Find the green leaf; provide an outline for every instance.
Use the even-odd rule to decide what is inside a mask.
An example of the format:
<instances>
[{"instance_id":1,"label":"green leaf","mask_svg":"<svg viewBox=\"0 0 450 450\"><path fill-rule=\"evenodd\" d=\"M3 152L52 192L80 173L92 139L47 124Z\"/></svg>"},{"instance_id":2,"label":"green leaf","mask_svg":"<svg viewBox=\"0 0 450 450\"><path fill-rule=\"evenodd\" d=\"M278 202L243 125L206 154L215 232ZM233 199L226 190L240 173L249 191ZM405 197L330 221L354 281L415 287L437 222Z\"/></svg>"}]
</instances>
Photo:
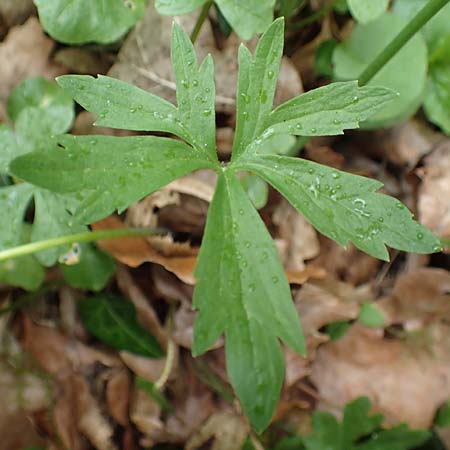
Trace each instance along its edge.
<instances>
[{"instance_id":1,"label":"green leaf","mask_svg":"<svg viewBox=\"0 0 450 450\"><path fill-rule=\"evenodd\" d=\"M244 1L236 0L215 0L223 14L232 27L241 38L245 40L249 40L256 34L261 33L267 29L271 24L273 20L273 13L275 0L248 0Z\"/></svg>"},{"instance_id":2,"label":"green leaf","mask_svg":"<svg viewBox=\"0 0 450 450\"><path fill-rule=\"evenodd\" d=\"M450 401L446 401L439 409L438 411L434 422L436 426L441 427L450 427Z\"/></svg>"},{"instance_id":3,"label":"green leaf","mask_svg":"<svg viewBox=\"0 0 450 450\"><path fill-rule=\"evenodd\" d=\"M348 4L352 15L357 21L364 24L368 23L376 19L386 11L389 5L389 0L379 0L375 1L371 0L348 0Z\"/></svg>"},{"instance_id":4,"label":"green leaf","mask_svg":"<svg viewBox=\"0 0 450 450\"><path fill-rule=\"evenodd\" d=\"M85 299L79 302L79 311L83 324L88 332L103 342L118 350L123 350L140 355L155 358L163 357L164 353L156 339L137 323L135 307L131 302L125 299L110 295L105 294Z\"/></svg>"},{"instance_id":5,"label":"green leaf","mask_svg":"<svg viewBox=\"0 0 450 450\"><path fill-rule=\"evenodd\" d=\"M404 450L415 449L420 445L427 441L430 437L430 432L425 430L410 430L407 425L400 425L391 429L381 431L373 435L371 440L356 447L357 450Z\"/></svg>"},{"instance_id":6,"label":"green leaf","mask_svg":"<svg viewBox=\"0 0 450 450\"><path fill-rule=\"evenodd\" d=\"M115 270L115 262L109 255L91 245L85 244L81 244L80 261L74 265L60 265L65 279L73 288L86 289L94 291L100 291L105 287Z\"/></svg>"},{"instance_id":7,"label":"green leaf","mask_svg":"<svg viewBox=\"0 0 450 450\"><path fill-rule=\"evenodd\" d=\"M272 109L278 75L283 51L284 39L284 20L281 18L276 20L264 34L258 43L254 60L248 49L242 45L239 49L239 74L237 92L237 121L233 151L233 159L237 158L258 135L264 131L264 124Z\"/></svg>"},{"instance_id":8,"label":"green leaf","mask_svg":"<svg viewBox=\"0 0 450 450\"><path fill-rule=\"evenodd\" d=\"M33 0L38 9L40 21L44 28L54 39L67 44L81 44L89 42L96 42L104 44L116 41L121 37L144 16L147 0L115 0L103 1L81 0Z\"/></svg>"},{"instance_id":9,"label":"green leaf","mask_svg":"<svg viewBox=\"0 0 450 450\"><path fill-rule=\"evenodd\" d=\"M376 328L385 326L385 319L383 314L380 310L375 304L368 302L364 302L361 307L358 319L360 323L367 327Z\"/></svg>"},{"instance_id":10,"label":"green leaf","mask_svg":"<svg viewBox=\"0 0 450 450\"><path fill-rule=\"evenodd\" d=\"M269 188L266 182L259 177L251 174L249 174L239 179L249 198L256 209L260 209L266 206L268 200L269 192Z\"/></svg>"},{"instance_id":11,"label":"green leaf","mask_svg":"<svg viewBox=\"0 0 450 450\"><path fill-rule=\"evenodd\" d=\"M421 103L427 74L427 50L423 38L420 34L416 34L369 83L370 86L383 86L399 93L399 98L383 108L374 116L364 123L362 127L371 128L388 127L413 115ZM357 25L348 39L337 46L333 56L335 78L342 80L356 79L372 61L391 41L406 24L404 18L387 13L367 25Z\"/></svg>"},{"instance_id":12,"label":"green leaf","mask_svg":"<svg viewBox=\"0 0 450 450\"><path fill-rule=\"evenodd\" d=\"M68 211L64 197L55 194L47 190L34 188L35 214L31 235L32 242L54 238L79 232L86 231L86 227L74 222L72 215ZM41 264L48 267L53 266L61 255L69 251L70 246L65 246L61 247L56 247L39 252L35 256Z\"/></svg>"},{"instance_id":13,"label":"green leaf","mask_svg":"<svg viewBox=\"0 0 450 450\"><path fill-rule=\"evenodd\" d=\"M0 174L7 174L9 170L9 164L11 160L18 156L18 149L15 137L13 131L5 124L0 124Z\"/></svg>"},{"instance_id":14,"label":"green leaf","mask_svg":"<svg viewBox=\"0 0 450 450\"><path fill-rule=\"evenodd\" d=\"M156 0L155 5L158 12L163 15L169 15L174 16L187 14L192 12L199 8L209 0Z\"/></svg>"},{"instance_id":15,"label":"green leaf","mask_svg":"<svg viewBox=\"0 0 450 450\"><path fill-rule=\"evenodd\" d=\"M264 141L274 135L281 134L286 134L302 136L319 136L343 134L343 130L358 128L361 121L364 121L375 114L388 103L398 99L396 94L389 89L381 87L358 87L357 81L350 81L331 84L308 92L292 99L275 109L267 118L263 127L264 132L254 142L254 146L249 146L248 151L257 149Z\"/></svg>"},{"instance_id":16,"label":"green leaf","mask_svg":"<svg viewBox=\"0 0 450 450\"><path fill-rule=\"evenodd\" d=\"M65 135L54 138L49 145L40 151L33 152L15 159L11 164L11 170L16 176L36 185L57 193L83 193L83 198L76 213L77 221L91 223L108 215L115 210L123 211L130 205L181 176L202 168L212 168L212 164L194 149L180 142L165 138L150 136L127 137L121 138L106 136L77 136Z\"/></svg>"},{"instance_id":17,"label":"green leaf","mask_svg":"<svg viewBox=\"0 0 450 450\"><path fill-rule=\"evenodd\" d=\"M177 99L179 116L183 124L189 131L192 138L192 145L205 150L213 161L217 161L215 141L215 100L214 67L211 55L208 55L200 67L191 41L184 31L174 22L173 26L172 37L171 57L177 85Z\"/></svg>"},{"instance_id":18,"label":"green leaf","mask_svg":"<svg viewBox=\"0 0 450 450\"><path fill-rule=\"evenodd\" d=\"M336 47L338 43L333 39L327 39L320 44L316 52L315 57L314 68L315 72L319 75L324 76L331 78L333 77L333 69L332 56Z\"/></svg>"},{"instance_id":19,"label":"green leaf","mask_svg":"<svg viewBox=\"0 0 450 450\"><path fill-rule=\"evenodd\" d=\"M8 114L13 122L17 121L21 112L30 107L35 108L39 111L39 115L35 118L39 121L39 127L46 123L51 134L60 134L69 130L72 124L74 117L74 105L70 96L57 85L41 77L35 77L31 78L27 78L14 89L8 98L7 107Z\"/></svg>"},{"instance_id":20,"label":"green leaf","mask_svg":"<svg viewBox=\"0 0 450 450\"><path fill-rule=\"evenodd\" d=\"M10 248L21 243L22 239L22 232L24 216L32 196L32 187L26 183L0 188L0 206L2 213L0 216L0 250Z\"/></svg>"},{"instance_id":21,"label":"green leaf","mask_svg":"<svg viewBox=\"0 0 450 450\"><path fill-rule=\"evenodd\" d=\"M364 252L387 261L389 257L385 244L400 250L418 253L430 253L440 251L441 247L440 240L427 229L412 219L412 214L404 205L394 198L374 192L383 186L379 181L347 173L306 160L295 158L272 155L254 155L240 161L235 169L251 171L260 176L272 185L289 200L292 205L301 212L313 226L323 234L345 247L349 241Z\"/></svg>"},{"instance_id":22,"label":"green leaf","mask_svg":"<svg viewBox=\"0 0 450 450\"><path fill-rule=\"evenodd\" d=\"M424 107L426 114L430 121L442 128L445 133L450 134L450 63L446 64L442 63L436 63L431 65L425 93L424 103Z\"/></svg>"},{"instance_id":23,"label":"green leaf","mask_svg":"<svg viewBox=\"0 0 450 450\"><path fill-rule=\"evenodd\" d=\"M315 412L313 416L313 433L305 438L304 442L307 450L393 450L406 450L414 448L427 440L430 435L427 431L417 430L411 430L405 425L377 432L383 420L383 415L369 416L371 404L368 398L361 397L345 406L343 420L340 424L332 414L324 412Z\"/></svg>"},{"instance_id":24,"label":"green leaf","mask_svg":"<svg viewBox=\"0 0 450 450\"><path fill-rule=\"evenodd\" d=\"M43 269L36 259L31 255L25 256L5 261L0 263L0 283L4 283L13 286L19 287L29 291L34 291L38 289L44 281L45 273ZM15 236L17 245L28 243L30 235L30 225L17 222L17 226ZM0 235L3 239L4 237L2 228ZM20 208L20 202L16 205ZM9 214L9 210L5 212ZM4 210L1 211L5 214Z\"/></svg>"},{"instance_id":25,"label":"green leaf","mask_svg":"<svg viewBox=\"0 0 450 450\"><path fill-rule=\"evenodd\" d=\"M340 321L336 322L333 322L329 324L326 325L325 331L329 336L332 341L336 341L346 335L350 328L350 322L346 321Z\"/></svg>"},{"instance_id":26,"label":"green leaf","mask_svg":"<svg viewBox=\"0 0 450 450\"><path fill-rule=\"evenodd\" d=\"M278 336L295 350L304 355L305 345L298 315L292 301L289 285L272 239L234 174L226 171L220 175L215 195L210 207L205 233L196 271L198 282L194 296L194 306L200 310L196 318L193 352L197 356L209 349L221 335L225 332L227 368L233 386L252 424L258 432L263 430L269 423L278 400L284 373L284 366Z\"/></svg>"},{"instance_id":27,"label":"green leaf","mask_svg":"<svg viewBox=\"0 0 450 450\"><path fill-rule=\"evenodd\" d=\"M178 117L178 110L174 105L161 98L127 83L116 79L100 75L96 78L83 75L68 75L58 77L57 81L60 86L69 92L76 101L87 110L100 117L94 125L114 128L141 131L156 131L172 133L190 142L189 131L184 128Z\"/></svg>"},{"instance_id":28,"label":"green leaf","mask_svg":"<svg viewBox=\"0 0 450 450\"><path fill-rule=\"evenodd\" d=\"M277 3L279 3L279 15L284 17L289 18L293 17L298 11L299 9L305 5L306 1L307 0L281 0Z\"/></svg>"}]
</instances>

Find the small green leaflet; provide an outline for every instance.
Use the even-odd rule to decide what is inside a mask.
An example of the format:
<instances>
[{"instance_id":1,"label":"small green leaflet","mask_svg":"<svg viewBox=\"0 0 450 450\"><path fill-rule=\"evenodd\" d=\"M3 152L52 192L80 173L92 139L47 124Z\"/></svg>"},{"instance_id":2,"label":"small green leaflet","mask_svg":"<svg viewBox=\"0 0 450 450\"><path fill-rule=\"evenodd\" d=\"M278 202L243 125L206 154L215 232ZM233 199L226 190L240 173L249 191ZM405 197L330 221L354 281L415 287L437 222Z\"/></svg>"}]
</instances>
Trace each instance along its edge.
<instances>
[{"instance_id":1,"label":"small green leaflet","mask_svg":"<svg viewBox=\"0 0 450 450\"><path fill-rule=\"evenodd\" d=\"M275 4L275 0L247 0L243 1L235 0L214 0L217 6L225 18L240 37L245 40L251 39L256 33L261 33L267 29L273 20L273 12ZM192 12L206 3L208 0L156 0L156 7L159 13L165 15L182 15Z\"/></svg>"},{"instance_id":2,"label":"small green leaflet","mask_svg":"<svg viewBox=\"0 0 450 450\"><path fill-rule=\"evenodd\" d=\"M182 176L199 169L213 167L209 161L205 160L202 153L181 142L170 139L151 136L143 136L118 138L110 136L77 136L65 135L53 138L43 150L34 152L15 159L11 165L11 171L18 177L30 181L36 185L61 194L71 194L83 192L83 198L75 214L77 221L88 224L103 218L116 210L122 211L138 200Z\"/></svg>"},{"instance_id":3,"label":"small green leaflet","mask_svg":"<svg viewBox=\"0 0 450 450\"><path fill-rule=\"evenodd\" d=\"M437 252L441 250L440 240L426 228L412 219L412 214L404 205L394 198L374 192L383 186L379 181L347 173L303 159L271 155L255 155L238 161L236 169L247 170L257 174L271 184L323 234L345 247L349 241L365 252L379 259L388 260L389 256L385 244L400 250L421 253Z\"/></svg>"},{"instance_id":4,"label":"small green leaflet","mask_svg":"<svg viewBox=\"0 0 450 450\"><path fill-rule=\"evenodd\" d=\"M40 21L46 31L55 39L66 44L81 44L91 42L96 42L104 44L114 42L121 37L144 16L147 0L110 0L106 1L80 0L33 0L38 9Z\"/></svg>"},{"instance_id":5,"label":"small green leaflet","mask_svg":"<svg viewBox=\"0 0 450 450\"><path fill-rule=\"evenodd\" d=\"M261 431L268 425L278 400L284 373L284 366L278 336L299 353L305 354L305 345L298 315L292 301L289 286L272 239L236 177L231 171L225 171L219 178L216 192L209 211L207 225L196 271L198 282L194 297L194 306L200 310L195 323L194 354L199 355L209 349L225 331L227 368L232 384L256 430Z\"/></svg>"},{"instance_id":6,"label":"small green leaflet","mask_svg":"<svg viewBox=\"0 0 450 450\"><path fill-rule=\"evenodd\" d=\"M313 433L303 439L307 450L407 450L415 448L426 441L430 436L430 432L419 430L411 430L404 424L390 429L378 431L383 421L383 414L369 416L371 404L368 398L361 397L346 405L342 422L338 422L332 414L325 412L316 412L313 416Z\"/></svg>"},{"instance_id":7,"label":"small green leaflet","mask_svg":"<svg viewBox=\"0 0 450 450\"><path fill-rule=\"evenodd\" d=\"M136 318L136 311L134 305L126 299L110 295L103 294L96 297L90 298L80 301L78 305L81 318L84 326L95 337L116 349L154 358L159 358L165 354L155 338L139 325Z\"/></svg>"},{"instance_id":8,"label":"small green leaflet","mask_svg":"<svg viewBox=\"0 0 450 450\"><path fill-rule=\"evenodd\" d=\"M378 18L382 14L386 11L389 5L389 0L347 0L352 16L359 22L365 24L370 22Z\"/></svg>"}]
</instances>

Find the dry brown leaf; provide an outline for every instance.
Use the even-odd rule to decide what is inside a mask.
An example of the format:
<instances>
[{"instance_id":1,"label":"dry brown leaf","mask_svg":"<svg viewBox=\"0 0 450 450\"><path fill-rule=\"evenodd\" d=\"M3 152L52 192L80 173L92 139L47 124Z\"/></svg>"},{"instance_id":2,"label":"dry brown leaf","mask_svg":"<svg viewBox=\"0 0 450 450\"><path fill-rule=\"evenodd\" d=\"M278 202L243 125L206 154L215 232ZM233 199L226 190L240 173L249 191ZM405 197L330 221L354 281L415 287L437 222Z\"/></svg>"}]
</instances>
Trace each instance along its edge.
<instances>
[{"instance_id":1,"label":"dry brown leaf","mask_svg":"<svg viewBox=\"0 0 450 450\"><path fill-rule=\"evenodd\" d=\"M316 351L319 345L328 341L328 336L318 331L323 327L333 322L353 319L357 317L359 310L358 301L366 295L366 291L360 292L348 285L329 278L316 284L307 283L300 289L295 299L297 309L303 325L307 347L307 358L302 357L288 348L285 349L286 369L286 387L290 387L310 373L312 360L314 360Z\"/></svg>"},{"instance_id":2,"label":"dry brown leaf","mask_svg":"<svg viewBox=\"0 0 450 450\"><path fill-rule=\"evenodd\" d=\"M418 348L416 341L411 345L399 340L387 340L383 338L383 331L364 328L355 324L346 335L336 342L323 345L319 348L313 365L311 378L317 388L322 400L317 407L323 409L341 409L348 402L359 396L365 395L371 399L375 409L385 414L387 424L391 425L405 422L415 428L429 428L432 424L437 408L450 397L450 364L448 360L449 338L449 327L434 327L424 339L427 344L434 343L433 348Z\"/></svg>"},{"instance_id":3,"label":"dry brown leaf","mask_svg":"<svg viewBox=\"0 0 450 450\"><path fill-rule=\"evenodd\" d=\"M98 403L89 390L89 386L84 377L77 375L73 375L72 380L75 386L76 398L77 424L79 429L89 440L97 450L115 450L117 448L113 442L114 431L111 425L103 415Z\"/></svg>"},{"instance_id":4,"label":"dry brown leaf","mask_svg":"<svg viewBox=\"0 0 450 450\"><path fill-rule=\"evenodd\" d=\"M419 190L418 207L420 221L439 236L446 239L450 239L450 204L449 200L450 196L450 140L447 140L442 144L427 157L425 161L425 167L418 172L422 178L422 183Z\"/></svg>"},{"instance_id":5,"label":"dry brown leaf","mask_svg":"<svg viewBox=\"0 0 450 450\"><path fill-rule=\"evenodd\" d=\"M247 422L244 418L229 411L214 413L203 425L188 441L185 448L187 450L196 450L202 447L208 440L214 439L210 450L240 450L250 432L250 429Z\"/></svg>"},{"instance_id":6,"label":"dry brown leaf","mask_svg":"<svg viewBox=\"0 0 450 450\"><path fill-rule=\"evenodd\" d=\"M411 272L407 273L397 278L392 292L390 296L379 301L378 304L384 313L388 324L402 324L406 330L418 330L423 328L430 324L445 320L450 316L450 272L442 269L430 268L424 268Z\"/></svg>"},{"instance_id":7,"label":"dry brown leaf","mask_svg":"<svg viewBox=\"0 0 450 450\"><path fill-rule=\"evenodd\" d=\"M114 418L116 422L125 427L129 424L130 385L130 380L126 370L118 370L113 373L107 383L106 390L106 399L108 407L112 417Z\"/></svg>"},{"instance_id":8,"label":"dry brown leaf","mask_svg":"<svg viewBox=\"0 0 450 450\"><path fill-rule=\"evenodd\" d=\"M320 247L316 231L303 216L296 211L284 198L276 207L272 218L273 222L278 228L279 239L283 242L282 250L280 255L284 266L288 271L301 271L305 269L305 261L317 257L320 251Z\"/></svg>"},{"instance_id":9,"label":"dry brown leaf","mask_svg":"<svg viewBox=\"0 0 450 450\"><path fill-rule=\"evenodd\" d=\"M0 77L1 81L0 90L0 117L6 117L4 109L7 98L14 87L27 77L39 75L52 80L57 76L65 73L65 70L60 66L50 61L50 55L54 46L54 42L45 35L41 27L37 18L32 17L25 24L12 28L5 39L0 45Z\"/></svg>"},{"instance_id":10,"label":"dry brown leaf","mask_svg":"<svg viewBox=\"0 0 450 450\"><path fill-rule=\"evenodd\" d=\"M22 23L35 11L33 0L0 0L0 15L3 22L9 27L18 24Z\"/></svg>"},{"instance_id":11,"label":"dry brown leaf","mask_svg":"<svg viewBox=\"0 0 450 450\"><path fill-rule=\"evenodd\" d=\"M151 262L162 265L169 271L175 274L183 281L188 284L195 284L195 279L193 274L196 261L196 257L166 257L156 252L145 238L134 237L104 241L100 241L99 244L101 248L108 252L119 261L131 267L137 267L146 262ZM117 217L111 216L93 225L93 230L124 228L124 225Z\"/></svg>"},{"instance_id":12,"label":"dry brown leaf","mask_svg":"<svg viewBox=\"0 0 450 450\"><path fill-rule=\"evenodd\" d=\"M157 403L143 390L135 388L133 393L130 412L130 418L137 428L144 436L141 440L140 445L145 448L150 448L158 442L159 436L163 434L164 429L164 425L160 417L161 413L161 409Z\"/></svg>"}]
</instances>

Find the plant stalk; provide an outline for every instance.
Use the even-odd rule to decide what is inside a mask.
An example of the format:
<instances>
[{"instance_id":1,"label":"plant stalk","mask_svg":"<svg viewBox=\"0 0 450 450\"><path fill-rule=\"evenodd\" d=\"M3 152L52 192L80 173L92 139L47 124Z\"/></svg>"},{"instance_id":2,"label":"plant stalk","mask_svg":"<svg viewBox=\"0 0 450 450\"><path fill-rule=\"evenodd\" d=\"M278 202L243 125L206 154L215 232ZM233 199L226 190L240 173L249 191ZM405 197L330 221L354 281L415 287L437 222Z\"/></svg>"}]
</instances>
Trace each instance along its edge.
<instances>
[{"instance_id":1,"label":"plant stalk","mask_svg":"<svg viewBox=\"0 0 450 450\"><path fill-rule=\"evenodd\" d=\"M148 236L156 233L155 229L143 228L124 228L122 229L102 230L86 232L63 236L47 240L39 241L19 246L6 250L0 251L0 262L19 257L36 253L40 251L60 246L83 242L93 242L101 240L107 240L128 237Z\"/></svg>"},{"instance_id":2,"label":"plant stalk","mask_svg":"<svg viewBox=\"0 0 450 450\"><path fill-rule=\"evenodd\" d=\"M388 46L383 49L367 68L363 72L359 77L359 85L363 86L369 83L374 77L405 45L427 22L441 10L450 0L429 0L427 3L399 33L391 42Z\"/></svg>"},{"instance_id":3,"label":"plant stalk","mask_svg":"<svg viewBox=\"0 0 450 450\"><path fill-rule=\"evenodd\" d=\"M203 25L207 17L208 17L209 11L213 4L213 0L209 0L203 7L201 12L198 18L194 28L191 35L191 40L193 44L195 43L197 39Z\"/></svg>"}]
</instances>

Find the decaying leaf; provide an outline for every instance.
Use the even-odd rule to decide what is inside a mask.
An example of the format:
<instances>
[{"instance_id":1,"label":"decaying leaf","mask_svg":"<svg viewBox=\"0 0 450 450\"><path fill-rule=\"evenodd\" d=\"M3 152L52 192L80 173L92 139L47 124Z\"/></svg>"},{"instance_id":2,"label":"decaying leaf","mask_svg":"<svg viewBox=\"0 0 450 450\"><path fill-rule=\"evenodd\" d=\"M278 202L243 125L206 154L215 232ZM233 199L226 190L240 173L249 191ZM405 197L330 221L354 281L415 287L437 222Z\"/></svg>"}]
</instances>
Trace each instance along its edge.
<instances>
[{"instance_id":1,"label":"decaying leaf","mask_svg":"<svg viewBox=\"0 0 450 450\"><path fill-rule=\"evenodd\" d=\"M426 428L431 426L436 412L440 405L450 397L450 364L448 360L449 340L448 326L434 326L423 335L423 348L418 348L417 341L412 345L405 341L384 339L382 330L367 329L355 324L348 333L338 341L321 346L312 367L311 379L317 387L321 400L319 408L338 411L348 402L360 396L366 395L372 400L375 409L386 415L386 424L391 425L405 422L414 428Z\"/></svg>"},{"instance_id":2,"label":"decaying leaf","mask_svg":"<svg viewBox=\"0 0 450 450\"><path fill-rule=\"evenodd\" d=\"M450 203L448 200L450 196L450 140L446 140L425 159L425 166L419 173L423 179L419 192L419 199L418 206L420 219L422 223L433 231L439 236L446 239L450 239Z\"/></svg>"}]
</instances>

